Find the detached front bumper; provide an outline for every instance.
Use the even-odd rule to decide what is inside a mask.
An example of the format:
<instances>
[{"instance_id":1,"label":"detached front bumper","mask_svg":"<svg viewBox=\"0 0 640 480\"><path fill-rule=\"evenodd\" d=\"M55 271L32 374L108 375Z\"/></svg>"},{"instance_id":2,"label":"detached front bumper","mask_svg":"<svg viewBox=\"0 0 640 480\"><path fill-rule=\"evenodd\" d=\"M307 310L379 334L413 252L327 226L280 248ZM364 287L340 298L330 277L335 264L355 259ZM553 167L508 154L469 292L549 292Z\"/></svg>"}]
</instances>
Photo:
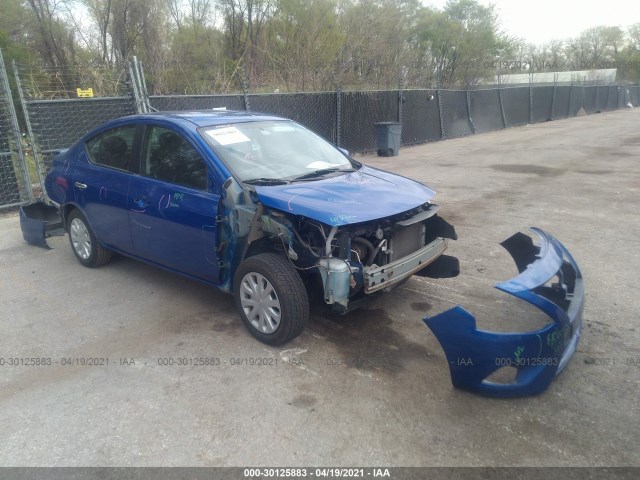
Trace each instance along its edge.
<instances>
[{"instance_id":1,"label":"detached front bumper","mask_svg":"<svg viewBox=\"0 0 640 480\"><path fill-rule=\"evenodd\" d=\"M41 202L34 203L20 207L20 224L24 240L30 244L46 248L50 248L45 239L51 236L61 236L65 235L64 225L61 217L60 217L58 208Z\"/></svg>"},{"instance_id":2,"label":"detached front bumper","mask_svg":"<svg viewBox=\"0 0 640 480\"><path fill-rule=\"evenodd\" d=\"M497 284L496 288L515 296L537 307L550 317L552 322L539 330L521 333L496 333L477 329L475 317L459 306L432 317L425 317L424 321L440 342L448 361L453 385L458 388L493 397L515 397L533 395L543 392L567 364L575 351L581 334L584 299L584 284L578 265L567 249L556 238L540 229L530 228L539 238L539 246L534 246L532 238L519 232L501 244L513 257L519 272L518 276L508 281ZM504 367L514 367L516 371L515 378L508 383L499 383L487 379L495 372Z\"/></svg>"}]
</instances>

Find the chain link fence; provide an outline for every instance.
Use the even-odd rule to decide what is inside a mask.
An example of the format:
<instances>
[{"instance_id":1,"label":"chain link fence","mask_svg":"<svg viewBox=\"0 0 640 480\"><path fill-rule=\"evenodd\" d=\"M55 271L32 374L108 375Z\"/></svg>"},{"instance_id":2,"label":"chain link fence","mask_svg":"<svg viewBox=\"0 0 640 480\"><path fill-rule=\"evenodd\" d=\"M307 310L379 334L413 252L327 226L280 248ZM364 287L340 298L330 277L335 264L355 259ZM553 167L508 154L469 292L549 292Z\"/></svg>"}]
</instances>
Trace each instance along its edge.
<instances>
[{"instance_id":1,"label":"chain link fence","mask_svg":"<svg viewBox=\"0 0 640 480\"><path fill-rule=\"evenodd\" d=\"M403 125L401 139L401 144L406 146L441 140L442 134L440 119L440 112L438 103L436 90L405 90L401 92L401 118Z\"/></svg>"},{"instance_id":2,"label":"chain link fence","mask_svg":"<svg viewBox=\"0 0 640 480\"><path fill-rule=\"evenodd\" d=\"M491 90L475 90L468 92L468 100L470 108L472 128L476 133L480 133L505 128L502 106L501 90L495 89Z\"/></svg>"},{"instance_id":3,"label":"chain link fence","mask_svg":"<svg viewBox=\"0 0 640 480\"><path fill-rule=\"evenodd\" d=\"M531 88L527 87L511 87L502 90L502 99L506 126L522 126L531 123L530 114Z\"/></svg>"},{"instance_id":4,"label":"chain link fence","mask_svg":"<svg viewBox=\"0 0 640 480\"><path fill-rule=\"evenodd\" d=\"M136 113L136 104L130 92L130 85L125 67L117 67L112 69L87 67L53 71L45 68L37 69L30 65L21 65L13 63L13 67L20 95L25 124L33 147L33 153L41 182L50 168L52 158L61 150L69 147L84 134L93 128L111 119Z\"/></svg>"},{"instance_id":5,"label":"chain link fence","mask_svg":"<svg viewBox=\"0 0 640 480\"><path fill-rule=\"evenodd\" d=\"M180 95L178 96L150 96L150 103L153 108L159 111L178 111L203 110L217 108L225 108L229 110L245 110L245 103L243 95Z\"/></svg>"},{"instance_id":6,"label":"chain link fence","mask_svg":"<svg viewBox=\"0 0 640 480\"><path fill-rule=\"evenodd\" d=\"M340 92L340 115L338 127L340 131L340 146L352 152L373 151L377 149L376 142L376 133L374 123L398 120L398 91L366 91L362 92Z\"/></svg>"},{"instance_id":7,"label":"chain link fence","mask_svg":"<svg viewBox=\"0 0 640 480\"><path fill-rule=\"evenodd\" d=\"M554 87L553 96L552 112L551 116L552 120L555 120L565 118L568 116L570 106L569 103L570 103L571 87L567 86L558 86Z\"/></svg>"},{"instance_id":8,"label":"chain link fence","mask_svg":"<svg viewBox=\"0 0 640 480\"><path fill-rule=\"evenodd\" d=\"M583 110L588 114L640 105L640 86L546 85L498 86L460 90L423 89L363 91L343 91L304 93L251 93L245 84L241 94L209 95L148 95L141 66L134 58L130 65L108 69L85 67L66 72L58 72L27 65L13 65L24 118L24 127L28 133L36 163L36 172L41 183L49 168L52 157L61 150L70 146L90 129L110 119L153 110L166 111L184 111L220 108L258 112L291 118L315 132L327 140L354 153L377 151L375 123L389 121L402 123L401 145L406 146L575 116ZM5 80L0 83L0 206L23 203L32 197L16 115L13 111L6 73L0 63Z\"/></svg>"},{"instance_id":9,"label":"chain link fence","mask_svg":"<svg viewBox=\"0 0 640 480\"><path fill-rule=\"evenodd\" d=\"M332 143L337 144L336 118L337 112L337 98L335 92L319 92L319 93L253 94L248 96L251 111L263 112L292 119L308 128Z\"/></svg>"},{"instance_id":10,"label":"chain link fence","mask_svg":"<svg viewBox=\"0 0 640 480\"><path fill-rule=\"evenodd\" d=\"M598 86L587 86L582 89L583 95L582 103L585 113L589 114L596 113L598 108L597 105L597 94Z\"/></svg>"},{"instance_id":11,"label":"chain link fence","mask_svg":"<svg viewBox=\"0 0 640 480\"><path fill-rule=\"evenodd\" d=\"M545 122L552 119L552 111L554 91L554 86L543 86L541 87L532 87L531 112L531 123Z\"/></svg>"},{"instance_id":12,"label":"chain link fence","mask_svg":"<svg viewBox=\"0 0 640 480\"><path fill-rule=\"evenodd\" d=\"M28 202L32 199L32 190L26 164L18 122L9 85L9 81L4 64L1 49L0 51L0 209L16 206Z\"/></svg>"},{"instance_id":13,"label":"chain link fence","mask_svg":"<svg viewBox=\"0 0 640 480\"><path fill-rule=\"evenodd\" d=\"M573 117L577 115L580 109L583 105L583 99L584 93L582 88L574 88L572 85L570 88L568 117Z\"/></svg>"},{"instance_id":14,"label":"chain link fence","mask_svg":"<svg viewBox=\"0 0 640 480\"><path fill-rule=\"evenodd\" d=\"M441 100L441 119L443 126L443 138L453 138L460 137L472 134L473 132L467 96L467 91L462 91L440 90L439 93Z\"/></svg>"}]
</instances>

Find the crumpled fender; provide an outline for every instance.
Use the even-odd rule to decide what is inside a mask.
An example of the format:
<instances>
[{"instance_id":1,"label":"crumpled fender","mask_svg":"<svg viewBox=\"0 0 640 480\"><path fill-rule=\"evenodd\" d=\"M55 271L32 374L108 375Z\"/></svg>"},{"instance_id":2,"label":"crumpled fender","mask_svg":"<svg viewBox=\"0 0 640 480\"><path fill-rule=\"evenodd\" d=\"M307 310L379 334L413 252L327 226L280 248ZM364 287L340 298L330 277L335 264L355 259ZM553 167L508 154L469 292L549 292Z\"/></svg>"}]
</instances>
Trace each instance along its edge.
<instances>
[{"instance_id":1,"label":"crumpled fender","mask_svg":"<svg viewBox=\"0 0 640 480\"><path fill-rule=\"evenodd\" d=\"M535 246L531 238L519 232L500 244L513 256L520 275L510 280L497 284L496 288L519 298L537 307L550 317L551 323L536 331L517 333L498 333L477 329L475 318L459 305L435 316L423 319L441 344L449 364L452 382L455 387L488 396L497 397L518 397L538 394L544 391L567 364L575 351L580 338L584 303L584 284L578 265L564 245L551 235L538 228L530 228L539 238L539 246ZM486 379L493 373L504 366L516 367L517 371L514 381L510 383L497 383Z\"/></svg>"}]
</instances>

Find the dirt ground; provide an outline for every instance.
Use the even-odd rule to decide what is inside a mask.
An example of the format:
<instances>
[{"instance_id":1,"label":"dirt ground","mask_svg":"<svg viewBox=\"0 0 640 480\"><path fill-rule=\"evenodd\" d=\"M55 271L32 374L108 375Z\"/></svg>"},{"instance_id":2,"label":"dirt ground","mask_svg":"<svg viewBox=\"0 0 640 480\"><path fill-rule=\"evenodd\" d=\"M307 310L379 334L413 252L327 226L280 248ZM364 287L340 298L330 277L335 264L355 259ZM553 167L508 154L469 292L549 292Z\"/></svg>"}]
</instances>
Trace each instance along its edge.
<instances>
[{"instance_id":1,"label":"dirt ground","mask_svg":"<svg viewBox=\"0 0 640 480\"><path fill-rule=\"evenodd\" d=\"M448 250L460 259L462 272L458 278L442 280L415 278L365 308L343 317L313 311L309 326L299 338L278 349L254 341L240 322L230 295L120 256L101 269L84 269L73 257L66 237L51 238L52 251L24 244L15 212L0 214L0 356L5 362L0 368L0 466L292 466L296 465L375 466L566 466L639 465L640 333L638 329L640 245L640 110L635 109L551 122L403 149L398 157L363 156L363 162L421 180L438 191L440 214L456 226L460 238ZM564 242L582 267L587 293L582 340L571 363L542 396L513 400L488 399L453 389L442 348L420 319L460 304L475 315L481 328L500 330L527 330L541 322L536 313L492 286L515 275L515 266L498 242L531 225L546 229ZM182 358L219 358L217 366L162 365ZM51 358L52 366L9 366L10 358ZM96 358L102 365L77 365Z\"/></svg>"}]
</instances>

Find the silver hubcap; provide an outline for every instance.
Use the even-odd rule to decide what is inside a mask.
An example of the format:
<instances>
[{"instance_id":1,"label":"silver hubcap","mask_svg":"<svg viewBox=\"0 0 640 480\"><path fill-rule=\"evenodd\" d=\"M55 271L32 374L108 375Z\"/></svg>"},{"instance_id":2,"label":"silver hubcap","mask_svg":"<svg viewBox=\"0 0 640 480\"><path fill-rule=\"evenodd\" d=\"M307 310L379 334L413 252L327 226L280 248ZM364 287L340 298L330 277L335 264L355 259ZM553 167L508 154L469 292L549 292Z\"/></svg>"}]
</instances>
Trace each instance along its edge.
<instances>
[{"instance_id":1,"label":"silver hubcap","mask_svg":"<svg viewBox=\"0 0 640 480\"><path fill-rule=\"evenodd\" d=\"M78 218L74 218L71 223L70 228L70 236L73 247L76 253L81 259L86 260L91 256L91 239L86 225Z\"/></svg>"},{"instance_id":2,"label":"silver hubcap","mask_svg":"<svg viewBox=\"0 0 640 480\"><path fill-rule=\"evenodd\" d=\"M240 299L241 305L246 316L250 322L258 331L268 334L275 332L280 324L281 314L281 306L277 295L272 285L265 277L258 273L254 272L250 272L243 277L240 290Z\"/></svg>"}]
</instances>

